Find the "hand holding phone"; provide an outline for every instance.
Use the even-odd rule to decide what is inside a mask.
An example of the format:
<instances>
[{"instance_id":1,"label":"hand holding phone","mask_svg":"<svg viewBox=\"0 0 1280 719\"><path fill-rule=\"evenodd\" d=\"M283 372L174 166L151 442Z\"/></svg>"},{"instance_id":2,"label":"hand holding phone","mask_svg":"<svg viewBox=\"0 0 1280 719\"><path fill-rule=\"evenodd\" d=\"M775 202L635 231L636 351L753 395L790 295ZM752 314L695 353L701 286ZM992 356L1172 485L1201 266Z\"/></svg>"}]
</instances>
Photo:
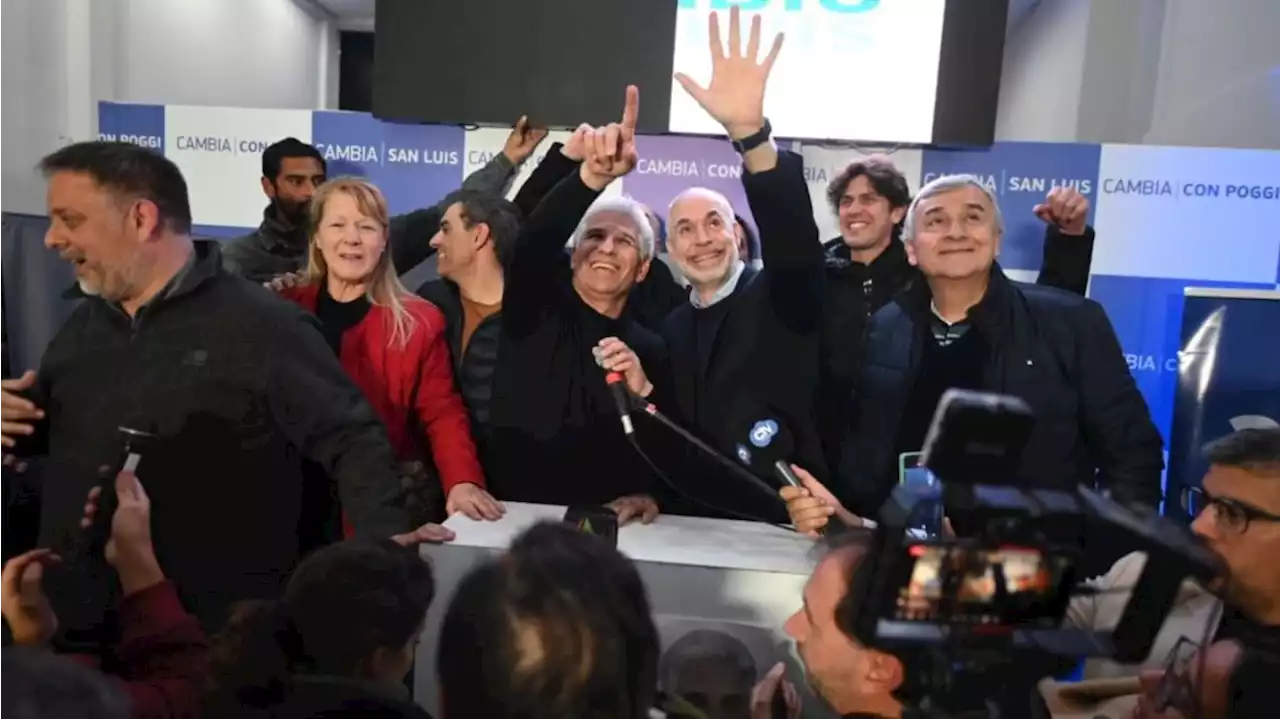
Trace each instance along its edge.
<instances>
[{"instance_id":1,"label":"hand holding phone","mask_svg":"<svg viewBox=\"0 0 1280 719\"><path fill-rule=\"evenodd\" d=\"M102 468L98 486L96 510L85 534L83 551L86 556L96 558L103 556L111 534L112 522L119 504L116 488L116 478L122 471L136 475L145 451L151 447L156 438L152 434L127 427L119 427L120 449L119 459L114 466Z\"/></svg>"}]
</instances>

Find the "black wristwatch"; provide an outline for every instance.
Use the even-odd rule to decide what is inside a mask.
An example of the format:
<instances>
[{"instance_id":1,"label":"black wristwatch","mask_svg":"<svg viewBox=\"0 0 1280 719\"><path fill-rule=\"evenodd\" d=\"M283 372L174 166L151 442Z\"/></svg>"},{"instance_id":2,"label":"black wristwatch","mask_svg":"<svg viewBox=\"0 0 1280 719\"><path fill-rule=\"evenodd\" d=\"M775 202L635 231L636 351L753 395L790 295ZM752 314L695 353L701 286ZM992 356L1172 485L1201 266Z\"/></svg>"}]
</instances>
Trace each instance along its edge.
<instances>
[{"instance_id":1,"label":"black wristwatch","mask_svg":"<svg viewBox=\"0 0 1280 719\"><path fill-rule=\"evenodd\" d=\"M756 133L740 140L731 140L734 149L740 154L744 154L762 145L770 140L772 132L772 126L766 117L763 127Z\"/></svg>"}]
</instances>

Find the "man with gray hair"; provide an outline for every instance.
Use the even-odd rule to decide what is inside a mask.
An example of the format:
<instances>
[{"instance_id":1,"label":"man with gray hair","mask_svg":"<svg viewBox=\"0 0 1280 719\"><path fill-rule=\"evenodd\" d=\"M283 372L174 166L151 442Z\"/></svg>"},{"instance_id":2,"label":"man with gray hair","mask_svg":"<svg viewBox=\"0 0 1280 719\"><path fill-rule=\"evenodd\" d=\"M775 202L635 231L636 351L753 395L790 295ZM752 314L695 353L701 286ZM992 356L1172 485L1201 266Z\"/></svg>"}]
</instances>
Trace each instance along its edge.
<instances>
[{"instance_id":1,"label":"man with gray hair","mask_svg":"<svg viewBox=\"0 0 1280 719\"><path fill-rule=\"evenodd\" d=\"M655 477L647 464L633 460L633 450L618 426L618 414L605 381L606 371L622 374L632 392L647 397L666 385L666 356L661 340L624 313L632 289L648 273L654 250L654 236L641 204L625 198L599 198L607 186L634 169L638 89L630 87L622 122L599 128L580 127L570 144L585 148L582 166L559 182L528 217L521 230L504 282L501 345L493 382L488 477L493 495L505 500L567 505L600 504L613 508L622 523L636 518L649 522L659 513L652 494ZM571 236L572 251L566 263L563 238ZM638 421L637 433L650 429Z\"/></svg>"},{"instance_id":2,"label":"man with gray hair","mask_svg":"<svg viewBox=\"0 0 1280 719\"><path fill-rule=\"evenodd\" d=\"M1080 484L1109 491L1120 502L1154 508L1161 501L1162 441L1127 366L1119 343L1104 310L1094 301L1056 289L1010 281L995 261L1005 228L997 200L976 176L961 175L941 177L923 187L906 212L903 235L908 259L924 276L869 320L850 430L841 452L840 478L853 497L844 503L859 516L874 516L896 483L900 454L919 452L942 393L953 387L1019 396L1029 404L1038 418L1017 470L1017 479L1029 488L1070 489ZM1109 546L1090 558L1104 568L1125 552Z\"/></svg>"}]
</instances>

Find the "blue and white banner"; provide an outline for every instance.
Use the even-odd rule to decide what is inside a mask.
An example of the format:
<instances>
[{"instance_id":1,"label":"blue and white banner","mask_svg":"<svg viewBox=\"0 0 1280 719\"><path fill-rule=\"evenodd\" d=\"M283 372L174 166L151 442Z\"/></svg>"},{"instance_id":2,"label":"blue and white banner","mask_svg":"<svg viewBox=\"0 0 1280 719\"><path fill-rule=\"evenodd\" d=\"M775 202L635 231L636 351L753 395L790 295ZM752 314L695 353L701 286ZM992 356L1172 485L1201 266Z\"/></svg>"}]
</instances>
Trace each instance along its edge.
<instances>
[{"instance_id":1,"label":"blue and white banner","mask_svg":"<svg viewBox=\"0 0 1280 719\"><path fill-rule=\"evenodd\" d=\"M943 173L974 173L997 192L1008 229L1001 252L1001 264L1018 280L1034 280L1041 264L1043 225L1031 211L1055 185L1073 186L1093 202L1092 222L1098 230L1089 295L1106 307L1158 427L1169 437L1178 364L1183 292L1187 286L1255 290L1280 290L1280 233L1275 217L1280 214L1280 152L1144 146L1032 143L999 143L987 150L963 151L902 149L889 154L914 189ZM288 135L317 145L329 160L331 174L361 174L380 184L396 214L431 205L501 150L507 134L503 130L392 124L359 113L134 105L102 102L98 115L101 137L135 142L162 151L180 166L189 184L194 218L199 230L218 237L239 234L257 226L267 201L261 190L261 148ZM646 141L665 160L610 188L664 212L676 187L708 184L725 190L735 203L743 198L731 180L686 173L686 168L718 168L734 159L723 142L708 137ZM806 162L806 173L823 240L839 234L825 196L827 184L849 163L864 157L858 150L796 143ZM535 155L516 178L513 194L541 157ZM567 134L553 131L551 140L563 140Z\"/></svg>"},{"instance_id":2,"label":"blue and white banner","mask_svg":"<svg viewBox=\"0 0 1280 719\"><path fill-rule=\"evenodd\" d=\"M1280 291L1247 291L1187 289L1182 317L1181 350L1171 436L1167 489L1168 507L1179 507L1176 501L1183 487L1198 486L1207 466L1199 451L1204 444L1238 429L1280 426L1280 312Z\"/></svg>"},{"instance_id":3,"label":"blue and white banner","mask_svg":"<svg viewBox=\"0 0 1280 719\"><path fill-rule=\"evenodd\" d=\"M1101 147L1097 145L1034 143L1002 143L985 150L961 151L927 150L923 153L922 182L927 183L940 176L952 174L974 174L998 197L1006 228L998 259L1009 274L1019 280L1034 281L1042 262L1045 225L1032 211L1043 202L1051 190L1059 186L1072 187L1094 202Z\"/></svg>"},{"instance_id":4,"label":"blue and white banner","mask_svg":"<svg viewBox=\"0 0 1280 719\"><path fill-rule=\"evenodd\" d=\"M1129 364L1164 436L1169 440L1181 337L1183 296L1186 287L1273 290L1280 286L1280 237L1275 218L1280 211L1280 151L1109 145L1102 147L1095 218L1099 234L1093 257L1090 295L1106 307L1127 354Z\"/></svg>"}]
</instances>

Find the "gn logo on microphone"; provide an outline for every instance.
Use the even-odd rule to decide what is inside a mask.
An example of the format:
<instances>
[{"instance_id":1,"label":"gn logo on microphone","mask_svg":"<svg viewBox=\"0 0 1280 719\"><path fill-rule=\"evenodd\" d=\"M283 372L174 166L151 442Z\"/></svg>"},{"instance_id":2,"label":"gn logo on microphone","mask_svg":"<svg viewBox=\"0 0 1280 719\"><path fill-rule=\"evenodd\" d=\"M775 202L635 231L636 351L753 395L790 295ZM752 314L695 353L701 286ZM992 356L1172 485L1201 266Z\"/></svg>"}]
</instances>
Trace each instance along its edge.
<instances>
[{"instance_id":1,"label":"gn logo on microphone","mask_svg":"<svg viewBox=\"0 0 1280 719\"><path fill-rule=\"evenodd\" d=\"M745 12L756 12L768 9L781 9L786 12L801 12L812 9L821 9L829 12L850 14L868 12L876 9L881 5L881 0L712 0L700 3L699 0L680 0L679 10L696 10L701 5L709 5L709 10L724 11L736 6Z\"/></svg>"},{"instance_id":2,"label":"gn logo on microphone","mask_svg":"<svg viewBox=\"0 0 1280 719\"><path fill-rule=\"evenodd\" d=\"M761 420L754 425L751 430L749 436L750 443L759 448L763 448L769 445L778 433L779 429L779 425L774 420Z\"/></svg>"}]
</instances>

